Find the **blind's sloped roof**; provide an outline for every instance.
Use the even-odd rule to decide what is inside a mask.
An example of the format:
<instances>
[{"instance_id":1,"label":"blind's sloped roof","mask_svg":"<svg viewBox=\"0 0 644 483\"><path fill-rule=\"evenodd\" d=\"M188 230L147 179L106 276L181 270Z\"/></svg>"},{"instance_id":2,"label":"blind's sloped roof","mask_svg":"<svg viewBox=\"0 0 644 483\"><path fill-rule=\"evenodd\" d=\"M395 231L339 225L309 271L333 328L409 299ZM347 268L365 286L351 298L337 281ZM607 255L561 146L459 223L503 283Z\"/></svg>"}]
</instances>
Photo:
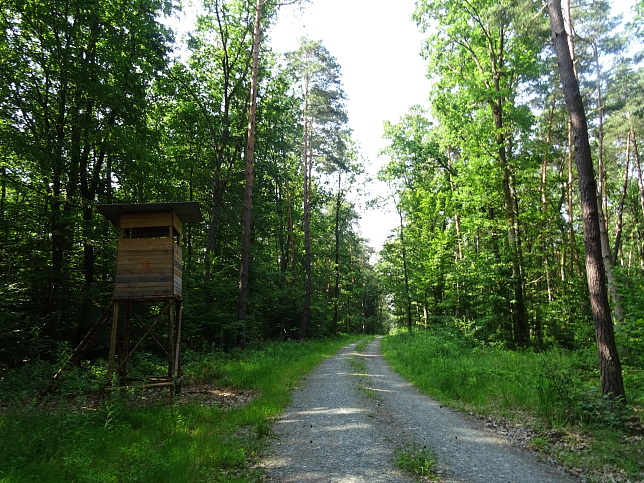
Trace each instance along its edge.
<instances>
[{"instance_id":1,"label":"blind's sloped roof","mask_svg":"<svg viewBox=\"0 0 644 483\"><path fill-rule=\"evenodd\" d=\"M162 203L135 203L113 204L102 204L97 206L98 211L112 222L114 225L119 226L119 222L121 215L128 214L146 214L175 212L182 223L197 223L203 221L200 209L199 202L164 202Z\"/></svg>"}]
</instances>

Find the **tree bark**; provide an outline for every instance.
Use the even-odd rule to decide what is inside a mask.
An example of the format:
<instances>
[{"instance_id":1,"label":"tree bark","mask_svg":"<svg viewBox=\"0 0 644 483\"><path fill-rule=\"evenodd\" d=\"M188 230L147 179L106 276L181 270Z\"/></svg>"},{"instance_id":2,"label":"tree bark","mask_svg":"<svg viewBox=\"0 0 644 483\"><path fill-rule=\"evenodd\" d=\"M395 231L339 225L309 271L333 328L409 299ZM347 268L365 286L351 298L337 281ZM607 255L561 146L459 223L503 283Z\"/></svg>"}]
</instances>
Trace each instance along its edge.
<instances>
[{"instance_id":1,"label":"tree bark","mask_svg":"<svg viewBox=\"0 0 644 483\"><path fill-rule=\"evenodd\" d=\"M241 145L235 144L232 153L230 144L231 122L230 114L232 102L242 82L235 82L233 78L233 69L237 56L231 53L228 35L228 28L222 15L220 2L215 1L213 5L215 12L222 51L221 77L222 81L222 109L218 116L221 120L221 128L215 126L210 111L198 94L187 83L183 84L199 107L212 135L212 142L215 154L215 165L211 183L212 203L212 208L206 241L206 248L204 264L204 280L210 280L213 260L213 256L217 254L217 235L224 201L224 197L234 170L234 163L241 150ZM251 66L253 57L251 52ZM240 115L246 114L240 111Z\"/></svg>"},{"instance_id":2,"label":"tree bark","mask_svg":"<svg viewBox=\"0 0 644 483\"><path fill-rule=\"evenodd\" d=\"M405 293L406 311L406 317L408 329L411 335L413 328L411 305L411 296L409 286L409 279L407 259L407 253L404 232L404 223L402 210L397 204L397 209L400 221L400 241L402 249L403 269Z\"/></svg>"},{"instance_id":3,"label":"tree bark","mask_svg":"<svg viewBox=\"0 0 644 483\"><path fill-rule=\"evenodd\" d=\"M257 94L258 85L259 53L261 34L261 15L263 0L257 0L253 39L253 50L250 95L250 104L248 124L248 134L246 152L246 178L243 211L242 247L241 254L240 277L239 285L238 320L240 324L239 341L241 347L245 346L246 334L245 328L246 324L249 292L249 279L252 201L254 149L256 128Z\"/></svg>"},{"instance_id":4,"label":"tree bark","mask_svg":"<svg viewBox=\"0 0 644 483\"><path fill-rule=\"evenodd\" d=\"M340 219L342 199L343 199L341 186L342 176L342 171L338 171L338 191L336 199L335 216L335 241L334 256L335 260L334 269L334 285L333 318L332 335L336 335L339 321L339 310L340 288L340 236L341 234Z\"/></svg>"},{"instance_id":5,"label":"tree bark","mask_svg":"<svg viewBox=\"0 0 644 483\"><path fill-rule=\"evenodd\" d=\"M303 152L303 167L304 187L303 224L304 238L305 260L304 259L305 271L304 304L299 334L299 339L302 340L306 338L307 334L311 308L312 286L312 264L311 241L311 230L310 226L311 218L311 182L310 178L312 174L312 153L309 147L310 127L310 123L305 116L304 129ZM305 113L307 112L308 106L308 90L305 101Z\"/></svg>"},{"instance_id":6,"label":"tree bark","mask_svg":"<svg viewBox=\"0 0 644 483\"><path fill-rule=\"evenodd\" d=\"M566 187L568 219L568 235L569 249L567 269L562 271L562 281L565 281L566 272L569 278L575 277L575 265L577 265L579 270L579 263L577 255L574 216L573 184L574 182L573 163L573 131L570 119L567 124L568 128L568 145L567 170L568 178Z\"/></svg>"},{"instance_id":7,"label":"tree bark","mask_svg":"<svg viewBox=\"0 0 644 483\"><path fill-rule=\"evenodd\" d=\"M633 143L633 151L635 159L637 172L637 177L639 192L640 202L640 206L643 218L644 220L644 180L641 159L639 155L638 146L634 129L631 123L630 130Z\"/></svg>"},{"instance_id":8,"label":"tree bark","mask_svg":"<svg viewBox=\"0 0 644 483\"><path fill-rule=\"evenodd\" d=\"M498 149L498 159L502 175L502 188L507 229L508 243L511 252L513 301L512 308L512 319L515 343L521 347L527 346L530 335L523 288L522 261L522 256L520 244L518 237L518 220L516 206L516 198L511 180L512 176L510 168L508 164L506 148L506 141L504 132L502 100L499 96L491 107L497 133L496 137ZM499 92L498 76L495 76L495 89Z\"/></svg>"},{"instance_id":9,"label":"tree bark","mask_svg":"<svg viewBox=\"0 0 644 483\"><path fill-rule=\"evenodd\" d=\"M592 41L591 44L595 63L597 91L598 127L598 197L598 210L600 226L600 233L603 261L606 274L609 292L613 305L613 311L616 322L623 321L623 310L620 293L613 269L615 260L612 256L608 231L608 210L606 180L606 173L603 150L604 142L604 124L603 101L601 86L601 67L596 42Z\"/></svg>"},{"instance_id":10,"label":"tree bark","mask_svg":"<svg viewBox=\"0 0 644 483\"><path fill-rule=\"evenodd\" d=\"M518 210L517 200L512 180L512 170L508 160L509 149L506 134L504 103L504 97L501 81L504 75L505 32L501 26L499 38L499 45L494 48L488 45L489 55L492 63L491 68L492 83L487 85L494 90L494 96L489 103L495 127L496 152L502 179L502 192L506 221L508 245L510 252L512 274L511 279L512 292L511 313L515 343L521 347L525 346L529 343L530 333L523 286L523 259L519 235Z\"/></svg>"},{"instance_id":11,"label":"tree bark","mask_svg":"<svg viewBox=\"0 0 644 483\"><path fill-rule=\"evenodd\" d=\"M290 265L291 283L295 283L296 279L296 268L295 245L294 225L292 203L288 179L286 179L285 184L287 207L287 235L288 257Z\"/></svg>"},{"instance_id":12,"label":"tree bark","mask_svg":"<svg viewBox=\"0 0 644 483\"><path fill-rule=\"evenodd\" d=\"M538 259L539 266L543 266L545 277L547 298L548 302L553 302L548 251L548 245L546 241L546 234L551 228L551 223L550 219L547 215L542 222L542 228L540 238L541 254ZM542 213L547 214L548 210L547 182L548 164L548 156L544 156L541 167L540 180L540 189L541 207ZM552 124L554 113L554 99L548 117L546 141L547 146L551 144L552 130ZM539 322L537 327L535 328L535 332L539 341L542 337L542 326Z\"/></svg>"},{"instance_id":13,"label":"tree bark","mask_svg":"<svg viewBox=\"0 0 644 483\"><path fill-rule=\"evenodd\" d=\"M462 261L463 257L462 239L459 210L455 206L453 209L453 213L455 228L456 235L457 253L457 259ZM453 198L457 190L455 181L454 180L455 176L452 167L452 158L455 152L449 149L447 154L448 164L448 173L450 185L450 192Z\"/></svg>"},{"instance_id":14,"label":"tree bark","mask_svg":"<svg viewBox=\"0 0 644 483\"><path fill-rule=\"evenodd\" d=\"M568 263L568 273L569 277L574 277L574 268L577 264L577 273L580 274L580 268L577 255L575 231L573 222L574 218L573 185L574 180L573 171L573 131L571 122L569 118L568 125L568 174L567 195L569 219L569 249L570 251ZM567 33L567 46L569 50L575 76L577 75L571 16L570 0L563 0L564 29Z\"/></svg>"},{"instance_id":15,"label":"tree bark","mask_svg":"<svg viewBox=\"0 0 644 483\"><path fill-rule=\"evenodd\" d=\"M643 218L644 220L644 181L643 177L641 159L639 155L638 146L635 132L632 123L629 118L631 136L633 143L633 151L637 173L637 179L639 191L640 202L640 206ZM640 258L640 267L644 267L644 248L642 245L641 229L638 228L639 243L638 250L638 254Z\"/></svg>"},{"instance_id":16,"label":"tree bark","mask_svg":"<svg viewBox=\"0 0 644 483\"><path fill-rule=\"evenodd\" d=\"M585 111L568 44L568 37L564 25L560 0L547 0L554 45L562 81L564 95L574 136L575 158L578 172L583 221L587 279L594 322L595 332L600 364L601 387L603 395L611 399L618 399L625 402L625 394L620 361L615 342L602 257L598 209L597 186L595 181Z\"/></svg>"},{"instance_id":17,"label":"tree bark","mask_svg":"<svg viewBox=\"0 0 644 483\"><path fill-rule=\"evenodd\" d=\"M613 260L617 263L621 247L623 228L623 213L627 194L629 178L630 155L631 147L631 134L629 130L627 138L626 158L625 162L623 182L622 187L622 191L617 209L616 218L616 230L615 241L613 249Z\"/></svg>"}]
</instances>

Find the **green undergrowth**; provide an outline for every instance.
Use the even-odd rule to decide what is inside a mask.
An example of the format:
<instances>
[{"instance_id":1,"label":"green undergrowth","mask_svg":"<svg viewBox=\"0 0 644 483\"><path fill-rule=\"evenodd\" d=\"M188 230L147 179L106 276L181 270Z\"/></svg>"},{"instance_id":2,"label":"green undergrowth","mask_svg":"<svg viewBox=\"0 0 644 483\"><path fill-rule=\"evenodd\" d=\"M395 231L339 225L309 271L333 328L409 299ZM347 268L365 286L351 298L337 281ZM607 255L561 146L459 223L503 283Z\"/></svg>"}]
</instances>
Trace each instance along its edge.
<instances>
[{"instance_id":1,"label":"green undergrowth","mask_svg":"<svg viewBox=\"0 0 644 483\"><path fill-rule=\"evenodd\" d=\"M46 402L28 402L21 393L12 399L7 382L16 383L16 374L3 373L0 379L1 398L0 407L0 482L156 482L237 482L259 481L260 476L252 466L270 430L271 423L289 403L292 390L303 377L325 358L356 338L340 337L332 339L267 343L259 348L232 354L217 352L186 355L184 364L185 386L226 388L229 392L246 394L243 399L228 406L212 400L179 395L171 400L165 391L145 392L134 389L116 392L103 398L90 394L63 393Z\"/></svg>"},{"instance_id":2,"label":"green undergrowth","mask_svg":"<svg viewBox=\"0 0 644 483\"><path fill-rule=\"evenodd\" d=\"M532 448L555 457L571 470L583 473L591 481L606 481L611 478L621 481L644 481L644 427L641 416L644 405L644 383L641 370L625 368L626 391L630 394L629 407L601 398L596 356L592 350L570 351L555 349L543 352L513 351L492 347L483 347L464 337L446 330L437 330L384 337L381 347L385 358L396 370L424 392L445 405L506 423L511 429L524 428L529 435Z\"/></svg>"}]
</instances>

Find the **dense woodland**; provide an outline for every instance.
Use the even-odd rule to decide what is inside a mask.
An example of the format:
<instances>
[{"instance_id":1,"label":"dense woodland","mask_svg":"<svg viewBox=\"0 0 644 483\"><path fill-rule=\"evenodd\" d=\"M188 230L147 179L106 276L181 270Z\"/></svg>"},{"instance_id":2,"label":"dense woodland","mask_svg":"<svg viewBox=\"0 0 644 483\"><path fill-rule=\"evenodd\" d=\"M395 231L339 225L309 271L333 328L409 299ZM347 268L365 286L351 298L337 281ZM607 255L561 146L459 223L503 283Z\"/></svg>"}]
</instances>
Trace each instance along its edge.
<instances>
[{"instance_id":1,"label":"dense woodland","mask_svg":"<svg viewBox=\"0 0 644 483\"><path fill-rule=\"evenodd\" d=\"M271 26L282 7L267 0L205 0L193 30L182 38L174 34L167 19L180 15L177 2L158 0L6 0L0 8L0 278L0 364L8 368L36 358L57 359L80 340L111 299L117 230L95 210L99 203L199 201L206 222L187 226L184 249L184 344L194 349L229 349L272 338L308 338L346 332L384 333L393 325L409 327L449 326L483 343L509 348L585 347L595 343L586 272L582 216L572 128L567 110L546 6L539 0L418 0L414 19L428 39L422 51L432 81L429 111L413 106L406 116L384 126L389 162L378 174L390 187L388 202L399 212L400 224L377 257L357 230L356 190L364 184L364 160L351 135L340 66L319 40L303 39L298 50L282 56L270 51ZM604 271L621 363L636 368L644 359L644 178L641 158L644 127L644 72L641 66L641 41L644 36L644 2L626 20L615 16L607 0L573 0L563 7L574 65L586 111L594 169Z\"/></svg>"}]
</instances>

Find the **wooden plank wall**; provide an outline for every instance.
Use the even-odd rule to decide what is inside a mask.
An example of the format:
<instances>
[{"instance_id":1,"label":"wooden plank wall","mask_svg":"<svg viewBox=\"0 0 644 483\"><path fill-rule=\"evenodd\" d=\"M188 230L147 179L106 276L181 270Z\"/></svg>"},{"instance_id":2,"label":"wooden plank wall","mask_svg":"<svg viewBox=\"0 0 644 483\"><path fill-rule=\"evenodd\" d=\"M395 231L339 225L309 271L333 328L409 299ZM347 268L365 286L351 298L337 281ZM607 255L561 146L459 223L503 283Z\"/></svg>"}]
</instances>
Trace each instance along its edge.
<instances>
[{"instance_id":1,"label":"wooden plank wall","mask_svg":"<svg viewBox=\"0 0 644 483\"><path fill-rule=\"evenodd\" d=\"M113 299L153 298L157 297L174 296L180 297L182 289L182 258L181 247L170 238L140 238L138 239L120 239L118 245L115 284Z\"/></svg>"},{"instance_id":2,"label":"wooden plank wall","mask_svg":"<svg viewBox=\"0 0 644 483\"><path fill-rule=\"evenodd\" d=\"M129 214L121 216L119 225L121 229L132 228L159 227L166 226L168 227L173 226L180 235L182 231L182 223L174 212L169 212L167 213L137 214Z\"/></svg>"}]
</instances>

